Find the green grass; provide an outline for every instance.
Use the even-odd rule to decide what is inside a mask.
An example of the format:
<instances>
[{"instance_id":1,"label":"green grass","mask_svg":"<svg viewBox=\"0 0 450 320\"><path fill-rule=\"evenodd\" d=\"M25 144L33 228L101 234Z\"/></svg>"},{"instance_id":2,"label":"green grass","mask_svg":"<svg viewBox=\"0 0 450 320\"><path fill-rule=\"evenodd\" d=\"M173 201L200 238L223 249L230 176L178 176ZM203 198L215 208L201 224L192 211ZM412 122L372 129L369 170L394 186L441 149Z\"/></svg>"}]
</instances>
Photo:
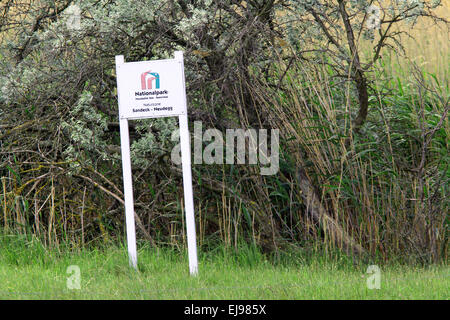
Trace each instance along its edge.
<instances>
[{"instance_id":1,"label":"green grass","mask_svg":"<svg viewBox=\"0 0 450 320\"><path fill-rule=\"evenodd\" d=\"M116 246L99 249L91 249L78 252L60 252L47 250L35 241L30 241L23 238L2 236L0 240L0 299L449 299L449 268L445 266L434 266L425 268L400 266L381 267L381 289L367 289L366 281L370 275L366 274L366 266L354 266L345 259L328 260L320 256L307 258L301 253L287 253L280 259L270 259L261 254L255 248L243 247L238 251L228 250L218 250L200 255L199 276L189 277L187 259L185 254L166 249L142 248L139 252L139 272L135 271L129 267L125 248ZM68 290L67 285L67 268L71 265L79 266L81 274L81 289Z\"/></svg>"}]
</instances>

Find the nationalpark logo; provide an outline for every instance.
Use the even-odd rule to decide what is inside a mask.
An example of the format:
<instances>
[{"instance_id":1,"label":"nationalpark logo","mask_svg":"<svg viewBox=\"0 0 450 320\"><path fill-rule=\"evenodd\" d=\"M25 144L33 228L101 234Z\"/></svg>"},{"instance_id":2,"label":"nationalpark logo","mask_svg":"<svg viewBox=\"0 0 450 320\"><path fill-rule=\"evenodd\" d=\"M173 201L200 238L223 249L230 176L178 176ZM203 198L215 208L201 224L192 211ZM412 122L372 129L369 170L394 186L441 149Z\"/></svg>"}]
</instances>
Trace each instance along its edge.
<instances>
[{"instance_id":1,"label":"nationalpark logo","mask_svg":"<svg viewBox=\"0 0 450 320\"><path fill-rule=\"evenodd\" d=\"M155 98L159 99L162 98L168 98L168 90L160 90L160 77L159 73L150 71L142 72L140 76L141 84L141 91L135 92L136 100L149 100Z\"/></svg>"},{"instance_id":2,"label":"nationalpark logo","mask_svg":"<svg viewBox=\"0 0 450 320\"><path fill-rule=\"evenodd\" d=\"M141 89L143 90L160 89L160 80L159 73L148 71L147 71L141 74ZM154 83L154 88L153 86Z\"/></svg>"}]
</instances>

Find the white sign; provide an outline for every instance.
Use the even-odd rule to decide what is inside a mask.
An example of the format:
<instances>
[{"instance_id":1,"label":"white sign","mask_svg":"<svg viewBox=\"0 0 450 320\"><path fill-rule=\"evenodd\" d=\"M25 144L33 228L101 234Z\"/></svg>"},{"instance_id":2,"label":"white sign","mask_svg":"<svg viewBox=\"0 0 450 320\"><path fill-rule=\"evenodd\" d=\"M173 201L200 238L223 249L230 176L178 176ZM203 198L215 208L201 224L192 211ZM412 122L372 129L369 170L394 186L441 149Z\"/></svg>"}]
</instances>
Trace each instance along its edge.
<instances>
[{"instance_id":1,"label":"white sign","mask_svg":"<svg viewBox=\"0 0 450 320\"><path fill-rule=\"evenodd\" d=\"M122 161L124 185L125 207L128 251L131 265L137 269L137 260L134 209L128 123L128 119L136 119L175 116L179 116L181 154L182 160L183 180L189 263L190 275L197 275L198 269L195 223L193 200L191 164L191 152L188 126L183 55L182 51L176 51L174 59L124 63L124 56L116 56L117 91L118 95Z\"/></svg>"},{"instance_id":2,"label":"white sign","mask_svg":"<svg viewBox=\"0 0 450 320\"><path fill-rule=\"evenodd\" d=\"M165 60L147 61L118 64L116 69L117 73L119 104L119 114L120 118L132 119L161 117L181 115L186 113L185 105L183 98L185 94L183 67L183 62L175 59L169 59Z\"/></svg>"}]
</instances>

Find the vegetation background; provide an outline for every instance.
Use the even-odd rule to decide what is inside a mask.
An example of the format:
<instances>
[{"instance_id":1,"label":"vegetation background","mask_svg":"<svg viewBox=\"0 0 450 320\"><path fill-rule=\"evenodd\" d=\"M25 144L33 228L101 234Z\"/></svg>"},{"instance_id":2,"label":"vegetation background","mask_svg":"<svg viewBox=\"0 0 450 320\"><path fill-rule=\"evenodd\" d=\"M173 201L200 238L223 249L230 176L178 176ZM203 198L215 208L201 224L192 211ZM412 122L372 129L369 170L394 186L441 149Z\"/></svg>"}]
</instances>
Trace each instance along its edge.
<instances>
[{"instance_id":1,"label":"vegetation background","mask_svg":"<svg viewBox=\"0 0 450 320\"><path fill-rule=\"evenodd\" d=\"M355 260L428 264L448 262L449 100L449 1L210 1L53 1L1 0L0 5L0 223L4 234L15 234L38 240L46 248L57 251L66 248L73 251L122 241L125 230L114 55L123 54L128 62L171 57L174 50L185 50L190 122L201 120L205 128L280 128L280 171L274 176L260 176L256 165L193 165L193 178L199 251L210 252L222 247L239 252L242 244L254 246L269 256L281 257L283 252L294 250L309 255L322 254L339 259L342 250ZM184 250L186 242L180 168L170 162L171 134L176 126L175 119L136 120L130 127L138 240L152 247ZM382 8L381 28L368 28L369 5ZM352 42L349 34L357 35Z\"/></svg>"}]
</instances>

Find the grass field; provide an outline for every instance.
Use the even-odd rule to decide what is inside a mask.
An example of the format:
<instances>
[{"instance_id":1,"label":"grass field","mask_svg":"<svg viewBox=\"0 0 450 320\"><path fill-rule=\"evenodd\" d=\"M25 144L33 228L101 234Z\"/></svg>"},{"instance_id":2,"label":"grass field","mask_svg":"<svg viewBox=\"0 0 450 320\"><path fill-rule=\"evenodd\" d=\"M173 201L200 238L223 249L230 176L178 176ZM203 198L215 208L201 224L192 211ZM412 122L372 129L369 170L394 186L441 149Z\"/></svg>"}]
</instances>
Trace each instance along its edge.
<instances>
[{"instance_id":1,"label":"grass field","mask_svg":"<svg viewBox=\"0 0 450 320\"><path fill-rule=\"evenodd\" d=\"M367 280L371 275L366 273L367 265L355 266L343 257L327 261L319 256L306 258L302 253L283 254L279 259L269 259L252 248L244 247L236 252L218 251L200 255L199 276L189 277L187 259L184 254L170 250L142 248L139 253L139 272L135 271L129 267L125 248L114 246L108 248L87 250L75 253L51 251L46 250L38 243L15 237L3 237L0 243L0 299L449 299L450 271L447 266L434 266L425 268L406 266L381 266L380 289L368 289ZM68 278L73 279L74 273L66 273L71 265L79 266L80 273L80 289L68 289Z\"/></svg>"}]
</instances>

